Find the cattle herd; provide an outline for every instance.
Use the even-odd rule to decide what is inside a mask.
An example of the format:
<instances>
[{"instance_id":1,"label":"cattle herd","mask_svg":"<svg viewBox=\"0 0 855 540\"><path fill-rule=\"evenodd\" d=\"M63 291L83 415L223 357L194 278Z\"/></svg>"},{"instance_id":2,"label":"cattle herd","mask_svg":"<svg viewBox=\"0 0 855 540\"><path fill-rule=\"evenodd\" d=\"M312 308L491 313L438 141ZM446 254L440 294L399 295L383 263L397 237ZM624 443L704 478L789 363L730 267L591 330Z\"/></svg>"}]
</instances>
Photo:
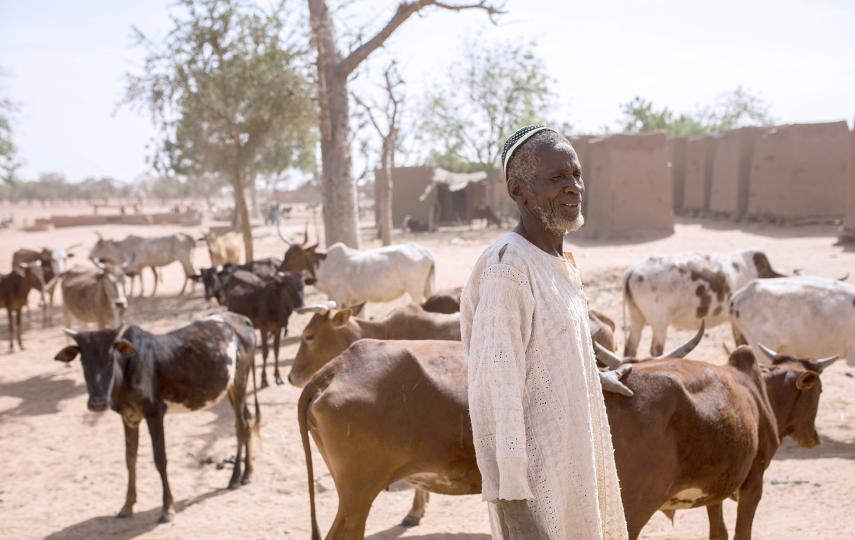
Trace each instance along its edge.
<instances>
[{"instance_id":1,"label":"cattle herd","mask_svg":"<svg viewBox=\"0 0 855 540\"><path fill-rule=\"evenodd\" d=\"M267 359L272 348L274 383L284 384L279 368L279 345L293 313L310 313L287 381L303 389L295 412L305 454L313 539L321 536L316 519L311 436L335 481L340 506L326 538L362 538L372 501L389 485L401 479L416 488L413 505L402 523L414 527L424 516L430 492L455 495L481 492L468 416L466 363L460 342L459 309L460 289L435 291L436 261L425 247L411 243L360 251L336 243L323 252L308 243L308 230L300 243L279 234L288 245L282 257L241 262L242 236L209 232L198 239L182 233L156 238L99 239L89 252L90 265L65 266L76 247L16 251L11 273L0 275L0 304L9 314L9 348L22 347L21 314L31 290L39 291L44 323L49 320L54 291L60 285L67 345L54 358L67 364L79 356L92 411L115 410L124 425L128 481L126 498L118 517L131 517L136 499L136 466L139 423L146 420L162 485L161 523L174 519L173 498L167 475L163 422L165 413L208 409L227 395L234 411L237 448L229 489L249 483L253 469L253 434L259 431L261 412L256 385L255 354L259 344L263 360L259 389L268 386ZM760 250L722 254L691 254L649 258L628 269L623 280L625 349L617 354L614 320L592 309L589 318L598 362L605 371L633 365L625 380L635 396L605 395L630 538L636 538L654 513L704 506L708 511L711 538L727 538L721 502L730 496L738 501L735 538L750 538L753 517L762 493L764 471L786 435L805 448L820 444L814 424L822 387L821 373L839 357L855 365L855 287L836 279L780 274ZM226 309L161 335L152 334L126 320L136 277L143 295L143 269L150 269L156 294L159 268L177 261L183 266L186 285L203 284L205 297ZM730 322L735 345L724 363L715 365L686 358L703 337L704 329ZM406 294L414 301L376 320L359 317L365 302L387 302ZM698 331L693 339L665 354L666 333L670 326ZM212 266L195 270L191 263L194 246L205 242ZM650 357L636 356L643 326L652 327ZM326 303L304 304L304 288L311 285L329 297Z\"/></svg>"}]
</instances>

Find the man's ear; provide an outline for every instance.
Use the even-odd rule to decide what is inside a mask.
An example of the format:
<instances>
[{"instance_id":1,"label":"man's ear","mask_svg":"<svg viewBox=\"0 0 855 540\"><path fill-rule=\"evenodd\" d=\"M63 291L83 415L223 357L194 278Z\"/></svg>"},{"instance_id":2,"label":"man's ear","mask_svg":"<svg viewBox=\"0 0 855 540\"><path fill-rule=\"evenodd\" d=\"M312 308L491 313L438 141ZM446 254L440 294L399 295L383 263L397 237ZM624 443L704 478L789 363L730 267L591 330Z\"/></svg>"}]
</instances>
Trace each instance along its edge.
<instances>
[{"instance_id":1,"label":"man's ear","mask_svg":"<svg viewBox=\"0 0 855 540\"><path fill-rule=\"evenodd\" d=\"M78 346L74 345L71 345L64 348L60 351L57 354L54 358L57 361L63 362L67 364L73 360L78 355L80 351Z\"/></svg>"},{"instance_id":2,"label":"man's ear","mask_svg":"<svg viewBox=\"0 0 855 540\"><path fill-rule=\"evenodd\" d=\"M114 343L114 347L124 356L131 356L136 353L136 349L134 347L131 343L124 339L120 339Z\"/></svg>"},{"instance_id":3,"label":"man's ear","mask_svg":"<svg viewBox=\"0 0 855 540\"><path fill-rule=\"evenodd\" d=\"M515 178L510 178L507 183L507 190L509 195L515 202L519 203L523 202L521 199L524 195L523 187L519 181Z\"/></svg>"}]
</instances>

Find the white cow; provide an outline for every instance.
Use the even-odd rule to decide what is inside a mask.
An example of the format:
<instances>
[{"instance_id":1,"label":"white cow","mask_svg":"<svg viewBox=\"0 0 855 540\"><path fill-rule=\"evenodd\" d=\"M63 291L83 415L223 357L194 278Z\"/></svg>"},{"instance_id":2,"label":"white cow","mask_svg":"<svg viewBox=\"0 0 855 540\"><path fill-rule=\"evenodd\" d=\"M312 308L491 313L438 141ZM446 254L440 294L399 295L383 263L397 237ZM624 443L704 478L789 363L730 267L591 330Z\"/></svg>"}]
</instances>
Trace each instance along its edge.
<instances>
[{"instance_id":1,"label":"white cow","mask_svg":"<svg viewBox=\"0 0 855 540\"><path fill-rule=\"evenodd\" d=\"M731 253L715 254L686 253L663 257L652 257L630 268L624 278L624 314L629 311L630 332L625 345L624 356L631 357L636 355L641 334L646 324L650 324L653 334L650 352L653 357L663 354L668 327L672 325L680 329L695 330L703 320L709 329L729 320L728 307L732 293L756 278L783 277L773 270L766 255L753 249Z\"/></svg>"},{"instance_id":2,"label":"white cow","mask_svg":"<svg viewBox=\"0 0 855 540\"><path fill-rule=\"evenodd\" d=\"M317 245L306 247L292 243L284 255L281 270L290 271L306 271L313 278L307 281L326 294L339 305L348 306L364 301L375 302L388 302L406 293L416 302L421 303L435 291L435 259L427 248L413 243L393 245L369 250L355 250L341 243L335 243L324 253L316 251Z\"/></svg>"},{"instance_id":3,"label":"white cow","mask_svg":"<svg viewBox=\"0 0 855 540\"><path fill-rule=\"evenodd\" d=\"M759 343L784 354L796 357L819 357L836 355L847 358L848 365L855 366L855 286L828 278L804 276L769 280L753 280L733 295L730 307L730 313L735 341L740 344L747 343L757 350Z\"/></svg>"}]
</instances>

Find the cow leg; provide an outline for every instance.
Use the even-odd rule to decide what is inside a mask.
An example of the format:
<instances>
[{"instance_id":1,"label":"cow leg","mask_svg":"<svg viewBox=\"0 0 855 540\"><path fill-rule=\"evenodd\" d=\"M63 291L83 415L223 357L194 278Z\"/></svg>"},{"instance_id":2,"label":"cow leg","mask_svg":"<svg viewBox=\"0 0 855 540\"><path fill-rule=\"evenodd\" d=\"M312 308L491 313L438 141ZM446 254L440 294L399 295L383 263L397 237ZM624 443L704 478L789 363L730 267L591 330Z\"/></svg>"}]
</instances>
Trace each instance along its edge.
<instances>
[{"instance_id":1,"label":"cow leg","mask_svg":"<svg viewBox=\"0 0 855 540\"><path fill-rule=\"evenodd\" d=\"M158 274L156 268L157 267L151 266L150 269L153 275L154 285L153 291L152 291L151 295L153 298L156 294L158 285ZM185 280L185 284L186 286L186 282ZM182 288L182 292L183 294L183 290ZM141 274L142 276L142 271Z\"/></svg>"},{"instance_id":2,"label":"cow leg","mask_svg":"<svg viewBox=\"0 0 855 540\"><path fill-rule=\"evenodd\" d=\"M126 499L124 505L117 515L120 518L126 518L133 515L133 507L136 501L136 466L138 451L139 427L138 423L131 424L123 418L123 423L125 439L126 463L128 474L128 481Z\"/></svg>"},{"instance_id":3,"label":"cow leg","mask_svg":"<svg viewBox=\"0 0 855 540\"><path fill-rule=\"evenodd\" d=\"M744 345L748 345L747 341L744 336L733 322L731 319L731 326L734 342L736 346Z\"/></svg>"},{"instance_id":4,"label":"cow leg","mask_svg":"<svg viewBox=\"0 0 855 540\"><path fill-rule=\"evenodd\" d=\"M755 462L753 467L746 480L740 488L737 507L737 517L734 538L734 540L751 540L753 521L757 507L762 495L762 488L763 472L765 469L765 464Z\"/></svg>"},{"instance_id":5,"label":"cow leg","mask_svg":"<svg viewBox=\"0 0 855 540\"><path fill-rule=\"evenodd\" d=\"M9 334L9 351L10 353L14 351L14 322L13 311L11 306L7 305L8 322Z\"/></svg>"},{"instance_id":6,"label":"cow leg","mask_svg":"<svg viewBox=\"0 0 855 540\"><path fill-rule=\"evenodd\" d=\"M163 417L164 419L164 411L160 410L155 416L147 416L146 420L152 442L154 457L154 461L161 478L162 484L163 496L162 511L159 520L160 523L167 523L173 520L174 514L174 503L172 494L169 486L167 474L167 460L165 448L165 439Z\"/></svg>"},{"instance_id":7,"label":"cow leg","mask_svg":"<svg viewBox=\"0 0 855 540\"><path fill-rule=\"evenodd\" d=\"M401 525L405 527L412 527L420 524L420 520L424 517L426 506L430 496L429 492L416 487L412 507L402 522Z\"/></svg>"},{"instance_id":8,"label":"cow leg","mask_svg":"<svg viewBox=\"0 0 855 540\"><path fill-rule=\"evenodd\" d=\"M721 502L717 504L713 504L706 506L707 510L709 523L709 540L727 540L728 535L723 516L723 507Z\"/></svg>"},{"instance_id":9,"label":"cow leg","mask_svg":"<svg viewBox=\"0 0 855 540\"><path fill-rule=\"evenodd\" d=\"M282 331L281 327L274 331L273 340L274 370L274 379L276 384L280 385L284 384L284 381L280 375L279 366L279 359L280 339ZM287 328L285 331L287 332Z\"/></svg>"},{"instance_id":10,"label":"cow leg","mask_svg":"<svg viewBox=\"0 0 855 540\"><path fill-rule=\"evenodd\" d=\"M227 393L235 415L235 429L237 441L237 447L234 465L232 475L228 485L228 489L236 489L240 487L241 483L241 465L243 449L247 438L246 420L243 416L243 399L236 395L236 389L233 385Z\"/></svg>"},{"instance_id":11,"label":"cow leg","mask_svg":"<svg viewBox=\"0 0 855 540\"><path fill-rule=\"evenodd\" d=\"M651 321L651 325L652 333L650 351L651 356L658 356L663 354L667 336L668 322L657 322Z\"/></svg>"},{"instance_id":12,"label":"cow leg","mask_svg":"<svg viewBox=\"0 0 855 540\"><path fill-rule=\"evenodd\" d=\"M626 301L630 320L629 336L625 340L624 357L632 357L636 356L639 344L644 327L646 323L646 319L639 309L635 305L631 299Z\"/></svg>"},{"instance_id":13,"label":"cow leg","mask_svg":"<svg viewBox=\"0 0 855 540\"><path fill-rule=\"evenodd\" d=\"M265 388L269 386L266 375L266 366L268 354L268 336L266 330L260 330L261 337L262 353L263 362L262 371L261 383L260 387Z\"/></svg>"},{"instance_id":14,"label":"cow leg","mask_svg":"<svg viewBox=\"0 0 855 540\"><path fill-rule=\"evenodd\" d=\"M351 485L336 485L339 496L339 504L334 521L327 535L325 540L351 540L364 538L366 522L372 503L383 487L370 486L372 489L367 489L369 486Z\"/></svg>"},{"instance_id":15,"label":"cow leg","mask_svg":"<svg viewBox=\"0 0 855 540\"><path fill-rule=\"evenodd\" d=\"M17 325L16 323L17 329L16 327L18 345L20 350L23 350L24 348L22 341L22 323L21 319L22 315L22 308L18 308L16 311L16 319Z\"/></svg>"}]
</instances>

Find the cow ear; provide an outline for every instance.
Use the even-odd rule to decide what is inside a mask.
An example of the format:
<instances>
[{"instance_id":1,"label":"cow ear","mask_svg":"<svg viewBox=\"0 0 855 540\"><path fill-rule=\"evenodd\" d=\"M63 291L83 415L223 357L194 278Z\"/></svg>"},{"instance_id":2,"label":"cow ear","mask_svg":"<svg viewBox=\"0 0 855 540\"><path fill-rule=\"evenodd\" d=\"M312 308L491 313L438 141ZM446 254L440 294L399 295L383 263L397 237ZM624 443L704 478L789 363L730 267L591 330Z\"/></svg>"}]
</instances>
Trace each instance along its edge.
<instances>
[{"instance_id":1,"label":"cow ear","mask_svg":"<svg viewBox=\"0 0 855 540\"><path fill-rule=\"evenodd\" d=\"M335 326L342 326L346 324L349 320L352 314L351 309L347 308L338 311L332 318L332 324Z\"/></svg>"},{"instance_id":2,"label":"cow ear","mask_svg":"<svg viewBox=\"0 0 855 540\"><path fill-rule=\"evenodd\" d=\"M131 356L136 353L136 349L134 347L131 343L124 339L120 339L114 343L115 349L119 351L122 355L127 356Z\"/></svg>"},{"instance_id":3,"label":"cow ear","mask_svg":"<svg viewBox=\"0 0 855 540\"><path fill-rule=\"evenodd\" d=\"M361 303L354 305L349 308L353 316L359 316L366 304L366 302L361 302Z\"/></svg>"},{"instance_id":4,"label":"cow ear","mask_svg":"<svg viewBox=\"0 0 855 540\"><path fill-rule=\"evenodd\" d=\"M810 371L806 371L801 373L796 381L796 388L801 391L807 390L815 386L819 381L819 376L816 372Z\"/></svg>"},{"instance_id":5,"label":"cow ear","mask_svg":"<svg viewBox=\"0 0 855 540\"><path fill-rule=\"evenodd\" d=\"M74 360L80 351L78 346L74 345L70 345L62 349L54 358L54 360L66 363L66 364Z\"/></svg>"}]
</instances>

